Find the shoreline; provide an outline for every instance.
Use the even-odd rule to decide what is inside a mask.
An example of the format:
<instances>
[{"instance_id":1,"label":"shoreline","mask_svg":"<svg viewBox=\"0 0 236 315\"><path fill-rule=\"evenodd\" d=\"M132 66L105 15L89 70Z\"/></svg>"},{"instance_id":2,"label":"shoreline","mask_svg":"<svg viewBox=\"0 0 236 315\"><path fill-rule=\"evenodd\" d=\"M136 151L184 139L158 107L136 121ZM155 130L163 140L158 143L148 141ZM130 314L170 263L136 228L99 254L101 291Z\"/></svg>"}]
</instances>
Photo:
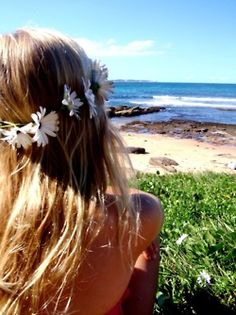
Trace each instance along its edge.
<instances>
[{"instance_id":1,"label":"shoreline","mask_svg":"<svg viewBox=\"0 0 236 315\"><path fill-rule=\"evenodd\" d=\"M173 120L164 122L160 122L144 121L134 120L134 121L123 124L119 126L120 131L125 132L129 132L147 134L158 134L177 138L184 139L194 139L202 142L206 142L216 144L228 145L232 146L236 146L236 125L230 124L226 124L207 122L199 122L188 120Z\"/></svg>"},{"instance_id":2,"label":"shoreline","mask_svg":"<svg viewBox=\"0 0 236 315\"><path fill-rule=\"evenodd\" d=\"M204 172L208 171L217 172L222 172L236 174L236 170L232 169L232 165L236 164L236 125L232 125L209 123L201 123L190 121L180 121L175 120L170 122L145 122L135 121L118 127L127 147L140 148L145 149L145 154L137 154L129 153L135 171L147 173L157 173L162 174L180 172Z\"/></svg>"}]
</instances>

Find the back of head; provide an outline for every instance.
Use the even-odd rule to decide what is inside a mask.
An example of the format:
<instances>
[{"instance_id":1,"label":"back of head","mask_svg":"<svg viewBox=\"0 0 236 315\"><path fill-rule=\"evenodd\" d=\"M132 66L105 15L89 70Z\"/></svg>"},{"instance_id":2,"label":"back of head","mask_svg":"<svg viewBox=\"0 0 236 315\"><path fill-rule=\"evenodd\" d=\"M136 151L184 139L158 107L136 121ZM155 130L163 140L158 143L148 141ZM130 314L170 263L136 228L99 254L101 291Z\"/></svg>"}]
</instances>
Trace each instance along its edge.
<instances>
[{"instance_id":1,"label":"back of head","mask_svg":"<svg viewBox=\"0 0 236 315\"><path fill-rule=\"evenodd\" d=\"M80 265L85 253L89 234L91 242L101 226L91 232L91 224L98 216L104 219L106 212L103 200L108 183L113 186L120 196L121 208L120 217L124 216L132 218L132 212L129 207L127 181L124 170L125 150L119 137L107 118L105 102L110 91L110 83L107 79L107 69L98 63L90 60L76 42L63 35L50 31L35 29L22 29L14 33L0 36L0 185L1 218L0 235L0 314L25 314L24 311L37 314L40 303L48 287L54 283L61 290L65 284L62 279L66 279L70 282Z\"/></svg>"}]
</instances>

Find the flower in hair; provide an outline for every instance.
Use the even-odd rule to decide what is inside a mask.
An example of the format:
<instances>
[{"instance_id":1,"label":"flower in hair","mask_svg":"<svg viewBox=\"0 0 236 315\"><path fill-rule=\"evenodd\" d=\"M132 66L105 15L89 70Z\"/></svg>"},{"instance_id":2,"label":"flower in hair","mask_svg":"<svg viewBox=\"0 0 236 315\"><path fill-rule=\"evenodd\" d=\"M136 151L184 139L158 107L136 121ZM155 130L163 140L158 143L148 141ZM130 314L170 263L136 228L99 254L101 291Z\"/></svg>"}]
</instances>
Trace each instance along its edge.
<instances>
[{"instance_id":1,"label":"flower in hair","mask_svg":"<svg viewBox=\"0 0 236 315\"><path fill-rule=\"evenodd\" d=\"M90 87L91 85L90 80L87 80L87 82L82 78L84 86L84 91L85 97L89 106L89 113L90 119L91 119L97 115L97 111L95 101L95 96L91 88Z\"/></svg>"},{"instance_id":2,"label":"flower in hair","mask_svg":"<svg viewBox=\"0 0 236 315\"><path fill-rule=\"evenodd\" d=\"M32 133L34 133L33 142L37 142L38 147L40 146L44 146L49 143L48 142L48 136L56 137L56 133L59 129L58 125L59 125L58 115L55 111L51 111L50 113L46 115L46 108L44 108L40 107L40 111L32 114L31 116L33 120L35 123L35 125L32 130Z\"/></svg>"},{"instance_id":3,"label":"flower in hair","mask_svg":"<svg viewBox=\"0 0 236 315\"><path fill-rule=\"evenodd\" d=\"M6 137L1 138L1 140L6 141L10 144L15 148L15 147L19 148L22 147L25 149L27 149L32 143L32 139L29 135L28 132L29 134L32 130L32 123L30 123L22 127L16 127L18 126L13 127L9 130L5 130L1 129L1 134Z\"/></svg>"},{"instance_id":4,"label":"flower in hair","mask_svg":"<svg viewBox=\"0 0 236 315\"><path fill-rule=\"evenodd\" d=\"M58 115L54 110L46 114L46 108L39 107L39 111L31 114L33 122L29 123L25 125L21 123L2 121L0 119L0 140L7 142L14 147L27 149L33 142L37 142L37 147L44 146L49 142L48 136L56 137L56 133L59 129L59 119ZM81 98L77 97L77 93L74 91L71 92L71 88L66 84L64 86L64 97L62 101L62 106L61 110L65 109L69 111L69 116L74 116L78 119L80 119L79 115L80 107L84 105L88 106L90 120L97 115L98 106L101 100L108 100L108 96L112 91L112 82L108 80L108 73L107 69L103 64L102 67L98 61L92 61L90 70L91 70L89 77L81 78L84 86L84 92Z\"/></svg>"},{"instance_id":5,"label":"flower in hair","mask_svg":"<svg viewBox=\"0 0 236 315\"><path fill-rule=\"evenodd\" d=\"M100 62L96 60L95 59L92 63L92 73L91 84L91 88L96 96L99 96L103 98L103 99L107 101L109 96L112 91L112 82L108 80L108 70L105 65L100 65Z\"/></svg>"},{"instance_id":6,"label":"flower in hair","mask_svg":"<svg viewBox=\"0 0 236 315\"><path fill-rule=\"evenodd\" d=\"M71 90L68 85L65 84L64 87L64 99L62 100L62 104L67 107L67 108L70 112L69 115L71 116L75 115L78 119L79 117L79 109L83 104L83 102L79 99L81 98L77 98L77 95L75 91L74 90L71 94Z\"/></svg>"}]
</instances>

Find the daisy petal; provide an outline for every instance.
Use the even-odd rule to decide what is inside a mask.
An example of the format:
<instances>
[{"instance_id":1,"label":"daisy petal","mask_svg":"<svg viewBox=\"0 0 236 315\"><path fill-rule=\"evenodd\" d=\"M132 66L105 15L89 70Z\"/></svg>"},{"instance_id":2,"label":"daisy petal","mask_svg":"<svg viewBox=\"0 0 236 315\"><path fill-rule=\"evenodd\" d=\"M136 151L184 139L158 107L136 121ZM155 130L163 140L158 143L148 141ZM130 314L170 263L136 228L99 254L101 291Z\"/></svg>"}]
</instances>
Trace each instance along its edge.
<instances>
[{"instance_id":1,"label":"daisy petal","mask_svg":"<svg viewBox=\"0 0 236 315\"><path fill-rule=\"evenodd\" d=\"M59 121L58 118L58 114L54 111L53 111L46 115L46 108L44 108L40 107L40 112L35 113L31 115L31 116L34 121L36 125L32 129L35 134L32 141L37 142L38 147L39 146L45 146L48 142L48 136L50 136L55 137L58 130Z\"/></svg>"},{"instance_id":2,"label":"daisy petal","mask_svg":"<svg viewBox=\"0 0 236 315\"><path fill-rule=\"evenodd\" d=\"M79 99L81 98L77 98L77 95L75 91L74 92L73 90L71 94L71 89L65 84L64 87L64 99L62 100L62 104L67 107L67 108L69 111L69 115L71 116L75 115L79 120L79 109L83 104L83 102Z\"/></svg>"}]
</instances>

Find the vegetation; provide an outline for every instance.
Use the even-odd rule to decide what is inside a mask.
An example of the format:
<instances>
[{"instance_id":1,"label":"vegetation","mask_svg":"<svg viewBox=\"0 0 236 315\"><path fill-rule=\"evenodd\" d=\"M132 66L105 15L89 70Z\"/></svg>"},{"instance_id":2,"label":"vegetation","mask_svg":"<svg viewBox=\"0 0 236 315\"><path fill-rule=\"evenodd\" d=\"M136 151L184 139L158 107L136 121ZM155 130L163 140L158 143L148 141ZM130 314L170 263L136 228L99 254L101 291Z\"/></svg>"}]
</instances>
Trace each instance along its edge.
<instances>
[{"instance_id":1,"label":"vegetation","mask_svg":"<svg viewBox=\"0 0 236 315\"><path fill-rule=\"evenodd\" d=\"M179 174L161 176L148 174L138 174L135 186L159 197L163 205L165 213L165 221L161 235L161 263L159 281L159 288L155 308L155 314L167 315L218 314L226 315L236 314L235 302L236 286L236 233L235 229L236 223L236 176L226 174L206 173L197 175L177 173Z\"/></svg>"}]
</instances>

